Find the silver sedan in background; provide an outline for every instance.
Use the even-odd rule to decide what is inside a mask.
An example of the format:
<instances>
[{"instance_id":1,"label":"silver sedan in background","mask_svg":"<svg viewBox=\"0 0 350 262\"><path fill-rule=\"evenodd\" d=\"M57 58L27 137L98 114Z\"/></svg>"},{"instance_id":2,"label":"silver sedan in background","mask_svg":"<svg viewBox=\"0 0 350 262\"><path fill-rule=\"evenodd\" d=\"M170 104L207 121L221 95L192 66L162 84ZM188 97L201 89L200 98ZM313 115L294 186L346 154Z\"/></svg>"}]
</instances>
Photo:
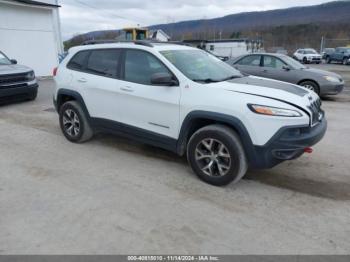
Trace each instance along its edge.
<instances>
[{"instance_id":1,"label":"silver sedan in background","mask_svg":"<svg viewBox=\"0 0 350 262\"><path fill-rule=\"evenodd\" d=\"M327 71L307 67L288 56L281 54L259 53L246 55L233 59L229 60L226 62L243 73L256 76L278 80L295 84L300 85L315 92L320 96L327 95L335 95L340 93L344 88L344 81L340 75Z\"/></svg>"}]
</instances>

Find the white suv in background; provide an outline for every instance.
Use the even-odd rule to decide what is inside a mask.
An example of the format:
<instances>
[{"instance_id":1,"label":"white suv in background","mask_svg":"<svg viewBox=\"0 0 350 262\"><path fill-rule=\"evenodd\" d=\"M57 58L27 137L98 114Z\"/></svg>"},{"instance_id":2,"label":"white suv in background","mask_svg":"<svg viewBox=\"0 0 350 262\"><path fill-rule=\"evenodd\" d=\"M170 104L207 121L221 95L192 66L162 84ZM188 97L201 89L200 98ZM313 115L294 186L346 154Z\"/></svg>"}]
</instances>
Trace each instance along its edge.
<instances>
[{"instance_id":1,"label":"white suv in background","mask_svg":"<svg viewBox=\"0 0 350 262\"><path fill-rule=\"evenodd\" d=\"M320 64L322 61L322 57L316 50L312 49L308 48L310 49L299 49L293 54L293 58L294 58L299 61L305 63L303 64L312 63Z\"/></svg>"},{"instance_id":2,"label":"white suv in background","mask_svg":"<svg viewBox=\"0 0 350 262\"><path fill-rule=\"evenodd\" d=\"M186 155L193 170L202 180L214 185L225 185L231 182L236 182L243 177L248 168L270 168L286 160L294 159L311 150L310 147L320 141L326 132L327 125L319 97L313 92L298 86L277 81L243 75L238 71L206 52L198 49L180 45L144 42L104 44L74 47L55 71L55 79L57 86L54 96L54 103L59 115L59 121L63 133L69 141L80 143L89 140L96 132L105 132L117 134L172 151L180 155Z\"/></svg>"}]
</instances>

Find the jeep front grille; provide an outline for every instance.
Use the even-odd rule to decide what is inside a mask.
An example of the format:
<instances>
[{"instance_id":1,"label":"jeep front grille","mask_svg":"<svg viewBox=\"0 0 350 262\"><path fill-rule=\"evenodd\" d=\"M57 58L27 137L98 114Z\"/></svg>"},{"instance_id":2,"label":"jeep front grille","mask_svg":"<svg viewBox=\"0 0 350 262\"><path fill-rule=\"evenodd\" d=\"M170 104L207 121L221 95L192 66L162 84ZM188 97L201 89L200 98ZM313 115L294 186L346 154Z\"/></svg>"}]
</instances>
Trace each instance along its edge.
<instances>
[{"instance_id":1,"label":"jeep front grille","mask_svg":"<svg viewBox=\"0 0 350 262\"><path fill-rule=\"evenodd\" d=\"M310 110L312 114L311 115L311 122L312 126L316 125L318 123L323 119L324 115L324 113L321 108L322 103L319 97L318 99L312 102L311 103L309 107Z\"/></svg>"},{"instance_id":2,"label":"jeep front grille","mask_svg":"<svg viewBox=\"0 0 350 262\"><path fill-rule=\"evenodd\" d=\"M19 84L19 83L23 84L24 82L28 82L28 78L27 77L28 73L22 73L18 74L2 75L0 75L0 88L6 88L10 86Z\"/></svg>"}]
</instances>

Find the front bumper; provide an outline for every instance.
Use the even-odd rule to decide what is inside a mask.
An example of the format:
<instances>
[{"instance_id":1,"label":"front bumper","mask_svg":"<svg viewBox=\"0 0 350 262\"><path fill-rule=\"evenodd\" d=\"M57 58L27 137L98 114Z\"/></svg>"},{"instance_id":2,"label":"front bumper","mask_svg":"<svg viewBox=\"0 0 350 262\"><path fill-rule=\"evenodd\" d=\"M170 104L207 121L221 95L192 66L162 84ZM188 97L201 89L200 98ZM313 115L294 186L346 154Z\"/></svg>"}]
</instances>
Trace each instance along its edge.
<instances>
[{"instance_id":1,"label":"front bumper","mask_svg":"<svg viewBox=\"0 0 350 262\"><path fill-rule=\"evenodd\" d=\"M331 84L333 83L328 83L325 85L320 85L320 95L336 95L342 92L344 89L345 84L344 81L341 83L337 83Z\"/></svg>"},{"instance_id":2,"label":"front bumper","mask_svg":"<svg viewBox=\"0 0 350 262\"><path fill-rule=\"evenodd\" d=\"M322 61L322 57L307 57L307 61L310 63L321 63Z\"/></svg>"},{"instance_id":3,"label":"front bumper","mask_svg":"<svg viewBox=\"0 0 350 262\"><path fill-rule=\"evenodd\" d=\"M36 93L37 93L39 87L38 83L36 83L29 85L27 84L19 85L15 87L11 87L7 88L3 87L0 88L0 99L3 100L24 99L30 97Z\"/></svg>"},{"instance_id":4,"label":"front bumper","mask_svg":"<svg viewBox=\"0 0 350 262\"><path fill-rule=\"evenodd\" d=\"M266 145L262 146L254 146L254 156L250 158L250 167L258 169L264 169L271 168L287 160L291 160L299 157L303 154L305 149L314 145L318 143L324 136L326 132L327 128L327 121L324 117L320 123L313 127L307 126L293 127L289 127L283 128L276 133L273 137Z\"/></svg>"}]
</instances>

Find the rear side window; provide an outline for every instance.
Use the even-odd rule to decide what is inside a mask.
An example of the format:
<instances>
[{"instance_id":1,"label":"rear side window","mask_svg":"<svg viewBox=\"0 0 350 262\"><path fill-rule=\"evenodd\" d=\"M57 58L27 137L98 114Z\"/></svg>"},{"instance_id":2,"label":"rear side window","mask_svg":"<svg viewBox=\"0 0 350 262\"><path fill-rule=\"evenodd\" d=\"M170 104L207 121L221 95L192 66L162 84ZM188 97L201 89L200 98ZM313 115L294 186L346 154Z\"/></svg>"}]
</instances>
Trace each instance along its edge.
<instances>
[{"instance_id":1,"label":"rear side window","mask_svg":"<svg viewBox=\"0 0 350 262\"><path fill-rule=\"evenodd\" d=\"M89 51L83 51L79 52L75 55L74 56L70 61L67 66L68 68L76 70L83 70L85 63L89 54Z\"/></svg>"},{"instance_id":2,"label":"rear side window","mask_svg":"<svg viewBox=\"0 0 350 262\"><path fill-rule=\"evenodd\" d=\"M252 56L247 56L243 58L237 63L238 65L253 66L260 66L261 56L259 55L250 55Z\"/></svg>"},{"instance_id":3,"label":"rear side window","mask_svg":"<svg viewBox=\"0 0 350 262\"><path fill-rule=\"evenodd\" d=\"M116 77L117 75L118 66L120 57L120 50L110 49L111 50L105 49L103 50L92 50L87 62L86 71L95 74L108 77Z\"/></svg>"}]
</instances>

